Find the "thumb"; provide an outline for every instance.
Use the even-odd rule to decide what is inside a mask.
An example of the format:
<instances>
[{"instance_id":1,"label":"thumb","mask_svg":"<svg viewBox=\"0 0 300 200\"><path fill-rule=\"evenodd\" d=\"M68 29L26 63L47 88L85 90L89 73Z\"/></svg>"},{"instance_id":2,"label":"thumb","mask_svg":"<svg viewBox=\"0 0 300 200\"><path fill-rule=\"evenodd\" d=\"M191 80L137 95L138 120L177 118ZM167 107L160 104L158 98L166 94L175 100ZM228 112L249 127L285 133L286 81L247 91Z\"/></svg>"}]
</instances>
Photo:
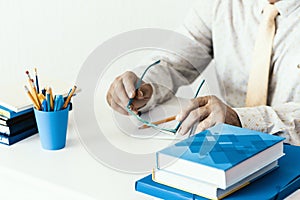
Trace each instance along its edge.
<instances>
[{"instance_id":1,"label":"thumb","mask_svg":"<svg viewBox=\"0 0 300 200\"><path fill-rule=\"evenodd\" d=\"M136 98L138 99L142 99L140 100L145 99L143 100L149 99L151 98L153 91L153 89L151 85L149 84L142 84L138 91L137 90L137 94Z\"/></svg>"}]
</instances>

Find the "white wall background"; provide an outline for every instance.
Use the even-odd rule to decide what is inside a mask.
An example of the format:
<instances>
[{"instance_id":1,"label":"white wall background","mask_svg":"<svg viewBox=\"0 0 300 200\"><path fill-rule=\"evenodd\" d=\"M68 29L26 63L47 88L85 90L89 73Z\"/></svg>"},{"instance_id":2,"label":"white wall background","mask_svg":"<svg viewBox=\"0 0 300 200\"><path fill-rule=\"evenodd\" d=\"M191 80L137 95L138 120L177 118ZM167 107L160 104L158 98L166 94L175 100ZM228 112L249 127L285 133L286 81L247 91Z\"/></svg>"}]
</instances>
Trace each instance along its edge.
<instances>
[{"instance_id":1,"label":"white wall background","mask_svg":"<svg viewBox=\"0 0 300 200\"><path fill-rule=\"evenodd\" d=\"M51 76L47 79L66 79L69 81L75 81L78 72L82 64L90 53L99 45L104 41L119 33L140 28L151 27L169 29L174 29L180 25L189 9L195 0L186 1L182 0L75 0L53 0L49 1L39 0L0 0L0 56L1 86L5 89L10 82L15 81L25 80L25 70L38 66L40 76Z\"/></svg>"}]
</instances>

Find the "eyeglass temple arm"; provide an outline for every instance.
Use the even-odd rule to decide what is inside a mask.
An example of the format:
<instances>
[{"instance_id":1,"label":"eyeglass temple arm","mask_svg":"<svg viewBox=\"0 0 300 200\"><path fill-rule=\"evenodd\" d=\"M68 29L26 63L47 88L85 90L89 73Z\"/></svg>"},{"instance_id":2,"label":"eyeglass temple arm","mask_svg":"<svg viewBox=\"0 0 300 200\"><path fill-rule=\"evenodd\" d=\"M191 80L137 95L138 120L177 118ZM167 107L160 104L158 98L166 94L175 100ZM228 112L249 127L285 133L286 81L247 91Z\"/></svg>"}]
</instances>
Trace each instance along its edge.
<instances>
[{"instance_id":1,"label":"eyeglass temple arm","mask_svg":"<svg viewBox=\"0 0 300 200\"><path fill-rule=\"evenodd\" d=\"M205 79L203 79L198 88L196 94L195 93L194 99L197 98L198 95L205 81ZM175 129L173 129L177 131L181 125L182 123L183 122L178 122L178 123Z\"/></svg>"},{"instance_id":2,"label":"eyeglass temple arm","mask_svg":"<svg viewBox=\"0 0 300 200\"><path fill-rule=\"evenodd\" d=\"M135 90L138 90L140 87L143 79L146 73L151 67L160 63L160 60L157 61L148 66L145 71L144 71L142 75L139 79L135 87ZM131 105L134 99L135 98L130 98L128 103L127 106L128 107Z\"/></svg>"}]
</instances>

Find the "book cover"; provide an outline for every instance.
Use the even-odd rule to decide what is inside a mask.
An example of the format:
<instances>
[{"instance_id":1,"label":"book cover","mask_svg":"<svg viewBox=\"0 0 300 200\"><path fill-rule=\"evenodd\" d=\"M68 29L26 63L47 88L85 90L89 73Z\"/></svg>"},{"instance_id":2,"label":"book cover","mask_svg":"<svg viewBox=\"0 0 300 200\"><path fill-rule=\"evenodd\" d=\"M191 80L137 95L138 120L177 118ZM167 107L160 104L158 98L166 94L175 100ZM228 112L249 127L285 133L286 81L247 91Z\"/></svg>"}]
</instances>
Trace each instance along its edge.
<instances>
[{"instance_id":1,"label":"book cover","mask_svg":"<svg viewBox=\"0 0 300 200\"><path fill-rule=\"evenodd\" d=\"M284 138L243 128L241 128L225 124L218 124L218 125L168 147L156 153L157 161L157 169L162 169L207 182L223 189L227 188L276 160L283 155L283 142Z\"/></svg>"},{"instance_id":2,"label":"book cover","mask_svg":"<svg viewBox=\"0 0 300 200\"><path fill-rule=\"evenodd\" d=\"M234 200L241 199L245 200L262 199L283 199L293 192L297 190L300 186L300 147L289 145L284 145L285 156L279 159L279 167L271 172L248 185L232 194L224 198L224 200ZM193 199L202 200L206 199L206 198L196 195L177 189L164 185L157 183L152 180L151 175L149 175L135 182L135 190L158 198L165 199L177 199L179 200L184 199L184 200L188 199L193 200Z\"/></svg>"},{"instance_id":3,"label":"book cover","mask_svg":"<svg viewBox=\"0 0 300 200\"><path fill-rule=\"evenodd\" d=\"M35 134L39 132L38 131L36 127L35 127L33 128L32 128L28 130L22 132L16 135L10 136L0 135L0 143L7 145L12 145L18 142Z\"/></svg>"},{"instance_id":4,"label":"book cover","mask_svg":"<svg viewBox=\"0 0 300 200\"><path fill-rule=\"evenodd\" d=\"M162 184L157 183L152 180L152 175L149 175L135 182L135 190L142 193L147 194L151 196L163 199L167 199L172 200L170 199L183 200L189 200L194 199L194 195L190 193L179 190Z\"/></svg>"},{"instance_id":5,"label":"book cover","mask_svg":"<svg viewBox=\"0 0 300 200\"><path fill-rule=\"evenodd\" d=\"M213 185L191 178L183 176L168 172L164 170L154 170L152 176L152 180L158 183L165 185L184 191L211 199L221 199L246 186L252 182L272 171L278 167L278 161L274 161L274 162L270 164L258 171L242 180L235 184L225 190L220 189Z\"/></svg>"}]
</instances>

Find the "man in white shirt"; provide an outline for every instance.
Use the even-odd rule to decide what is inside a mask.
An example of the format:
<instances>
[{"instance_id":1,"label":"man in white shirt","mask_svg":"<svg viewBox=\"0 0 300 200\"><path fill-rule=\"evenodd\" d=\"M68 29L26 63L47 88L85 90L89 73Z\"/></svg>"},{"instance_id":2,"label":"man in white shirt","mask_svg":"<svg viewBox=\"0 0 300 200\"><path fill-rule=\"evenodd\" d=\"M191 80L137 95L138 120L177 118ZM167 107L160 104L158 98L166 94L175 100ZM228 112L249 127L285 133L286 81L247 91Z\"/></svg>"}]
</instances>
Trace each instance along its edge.
<instances>
[{"instance_id":1,"label":"man in white shirt","mask_svg":"<svg viewBox=\"0 0 300 200\"><path fill-rule=\"evenodd\" d=\"M286 137L286 142L294 144L300 144L300 24L300 0L202 0L191 12L183 26L183 33L194 41L195 46L183 46L181 50L190 58L197 61L196 68L181 57L161 57L162 62L161 66L149 71L147 77L139 90L135 93L135 84L139 78L132 72L126 72L115 79L107 94L107 101L112 108L121 113L127 114L126 106L130 98L135 98L133 105L136 110L147 110L153 105L169 99L172 93L177 91L178 87L193 82L211 61L214 60L218 78L224 87L226 104L214 96L206 96L193 99L189 105L177 116L177 120L182 122L181 126L178 131L179 134L186 134L195 123L199 123L196 130L198 132L221 122L251 129L280 135ZM276 19L276 32L274 38L270 65L266 105L246 106L247 89L249 77L252 66L252 55L262 14L266 4L274 4L278 12ZM167 86L174 91L166 90L159 85Z\"/></svg>"}]
</instances>

